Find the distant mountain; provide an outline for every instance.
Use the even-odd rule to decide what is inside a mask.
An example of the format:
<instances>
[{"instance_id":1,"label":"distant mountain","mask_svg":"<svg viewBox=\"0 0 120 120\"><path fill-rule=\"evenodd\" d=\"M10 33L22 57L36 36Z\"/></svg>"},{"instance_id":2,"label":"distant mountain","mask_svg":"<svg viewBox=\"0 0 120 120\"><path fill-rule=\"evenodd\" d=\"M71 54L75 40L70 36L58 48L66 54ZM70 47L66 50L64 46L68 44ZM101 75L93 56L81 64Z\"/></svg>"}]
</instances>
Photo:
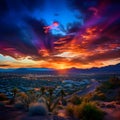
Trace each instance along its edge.
<instances>
[{"instance_id":1,"label":"distant mountain","mask_svg":"<svg viewBox=\"0 0 120 120\"><path fill-rule=\"evenodd\" d=\"M69 69L65 70L69 72L67 73L87 73L85 74L90 73L120 73L120 62L119 64L106 66L106 67L97 68L93 67L95 68L86 69L82 69L74 68Z\"/></svg>"},{"instance_id":2,"label":"distant mountain","mask_svg":"<svg viewBox=\"0 0 120 120\"><path fill-rule=\"evenodd\" d=\"M37 73L41 72L44 73L55 72L55 70L54 69L44 68L20 68L16 69L0 69L0 72L5 72L18 73Z\"/></svg>"},{"instance_id":3,"label":"distant mountain","mask_svg":"<svg viewBox=\"0 0 120 120\"><path fill-rule=\"evenodd\" d=\"M81 69L75 68L65 69L66 72L67 71L68 74L87 74L96 73L94 74L99 73L120 73L120 62L119 64L107 66L105 67L97 68L85 69ZM57 73L59 71L64 71L64 70L57 70L50 68L19 68L17 69L0 69L0 72L6 72L21 73L36 73L49 74L47 73L52 74Z\"/></svg>"},{"instance_id":4,"label":"distant mountain","mask_svg":"<svg viewBox=\"0 0 120 120\"><path fill-rule=\"evenodd\" d=\"M15 70L16 69L0 69L0 72L11 72Z\"/></svg>"},{"instance_id":5,"label":"distant mountain","mask_svg":"<svg viewBox=\"0 0 120 120\"><path fill-rule=\"evenodd\" d=\"M55 69L43 68L19 68L14 71L53 71Z\"/></svg>"},{"instance_id":6,"label":"distant mountain","mask_svg":"<svg viewBox=\"0 0 120 120\"><path fill-rule=\"evenodd\" d=\"M19 68L15 70L12 72L19 73L44 73L42 74L49 73L54 73L56 71L54 69L44 68Z\"/></svg>"}]
</instances>

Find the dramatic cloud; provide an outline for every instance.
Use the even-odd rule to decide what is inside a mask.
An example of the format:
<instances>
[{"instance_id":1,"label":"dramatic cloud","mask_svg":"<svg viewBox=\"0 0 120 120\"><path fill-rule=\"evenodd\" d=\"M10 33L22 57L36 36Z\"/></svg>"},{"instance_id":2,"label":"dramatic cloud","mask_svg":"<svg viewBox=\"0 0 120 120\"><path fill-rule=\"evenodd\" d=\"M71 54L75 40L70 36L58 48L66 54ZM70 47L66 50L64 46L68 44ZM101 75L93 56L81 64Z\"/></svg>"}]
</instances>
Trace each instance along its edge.
<instances>
[{"instance_id":1,"label":"dramatic cloud","mask_svg":"<svg viewBox=\"0 0 120 120\"><path fill-rule=\"evenodd\" d=\"M26 0L1 0L0 3L0 65L1 68L14 67L46 67L62 69L67 68L75 67L80 68L84 68L99 67L108 65L112 64L116 64L120 62L120 16L119 12L120 10L119 6L119 2L111 0L92 0L94 1L86 0L60 0L62 1L54 0L52 2L49 0L36 0L32 1Z\"/></svg>"}]
</instances>

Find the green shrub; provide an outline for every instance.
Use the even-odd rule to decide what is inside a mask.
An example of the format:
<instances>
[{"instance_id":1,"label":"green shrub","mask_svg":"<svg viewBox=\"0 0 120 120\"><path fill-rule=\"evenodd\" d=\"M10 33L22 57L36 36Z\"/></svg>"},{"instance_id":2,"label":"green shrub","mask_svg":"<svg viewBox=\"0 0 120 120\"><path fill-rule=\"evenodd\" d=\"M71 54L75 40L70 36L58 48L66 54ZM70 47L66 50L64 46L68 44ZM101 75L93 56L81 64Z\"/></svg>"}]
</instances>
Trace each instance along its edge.
<instances>
[{"instance_id":1,"label":"green shrub","mask_svg":"<svg viewBox=\"0 0 120 120\"><path fill-rule=\"evenodd\" d=\"M48 114L48 111L45 105L40 103L31 103L29 107L29 115L35 116L33 115L39 115L44 116Z\"/></svg>"},{"instance_id":2,"label":"green shrub","mask_svg":"<svg viewBox=\"0 0 120 120\"><path fill-rule=\"evenodd\" d=\"M81 105L77 106L74 112L74 116L80 119L87 120L103 120L104 115L103 111L102 111L98 108L97 108L95 104L90 102L91 103L84 103L84 101Z\"/></svg>"},{"instance_id":3,"label":"green shrub","mask_svg":"<svg viewBox=\"0 0 120 120\"><path fill-rule=\"evenodd\" d=\"M66 112L68 116L72 116L77 119L84 120L103 120L104 116L104 112L100 109L97 107L96 106L94 103L90 102L86 103L87 102L82 102L81 104L76 106L77 105L70 105L66 107Z\"/></svg>"},{"instance_id":4,"label":"green shrub","mask_svg":"<svg viewBox=\"0 0 120 120\"><path fill-rule=\"evenodd\" d=\"M0 101L3 101L8 99L6 95L4 93L0 93Z\"/></svg>"}]
</instances>

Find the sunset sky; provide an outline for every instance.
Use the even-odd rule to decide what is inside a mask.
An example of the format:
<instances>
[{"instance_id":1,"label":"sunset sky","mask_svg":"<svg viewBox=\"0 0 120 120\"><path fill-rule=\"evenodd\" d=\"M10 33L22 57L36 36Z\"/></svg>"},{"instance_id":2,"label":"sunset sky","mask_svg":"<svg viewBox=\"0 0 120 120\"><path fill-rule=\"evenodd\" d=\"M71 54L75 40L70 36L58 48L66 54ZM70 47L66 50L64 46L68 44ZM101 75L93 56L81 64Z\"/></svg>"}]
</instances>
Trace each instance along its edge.
<instances>
[{"instance_id":1,"label":"sunset sky","mask_svg":"<svg viewBox=\"0 0 120 120\"><path fill-rule=\"evenodd\" d=\"M51 68L62 69L74 67L79 68L86 68L99 67L117 64L120 63L120 3L113 0L0 0L0 68L13 68L30 67L38 68L42 67Z\"/></svg>"}]
</instances>

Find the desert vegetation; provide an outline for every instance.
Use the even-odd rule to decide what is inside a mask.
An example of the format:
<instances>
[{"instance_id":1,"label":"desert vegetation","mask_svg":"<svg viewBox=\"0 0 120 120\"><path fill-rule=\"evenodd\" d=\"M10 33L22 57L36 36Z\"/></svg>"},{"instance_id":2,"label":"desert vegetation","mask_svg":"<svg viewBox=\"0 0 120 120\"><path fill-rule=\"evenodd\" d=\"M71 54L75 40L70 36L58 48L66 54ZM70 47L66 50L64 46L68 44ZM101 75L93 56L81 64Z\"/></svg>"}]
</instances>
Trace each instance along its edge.
<instances>
[{"instance_id":1,"label":"desert vegetation","mask_svg":"<svg viewBox=\"0 0 120 120\"><path fill-rule=\"evenodd\" d=\"M103 120L104 116L104 112L99 108L97 107L95 103L91 102L87 102L83 101L81 104L76 106L76 105L69 104L66 108L66 113L67 115L72 117L74 119L75 118L79 120L79 119L82 120Z\"/></svg>"},{"instance_id":2,"label":"desert vegetation","mask_svg":"<svg viewBox=\"0 0 120 120\"><path fill-rule=\"evenodd\" d=\"M117 77L115 76L109 79L109 80L102 83L96 90L93 96L94 101L95 100L110 101L116 100L119 101L120 89L120 79Z\"/></svg>"},{"instance_id":3,"label":"desert vegetation","mask_svg":"<svg viewBox=\"0 0 120 120\"><path fill-rule=\"evenodd\" d=\"M58 115L60 110L64 111L64 115L67 117L69 117L73 120L104 120L104 116L106 115L102 108L101 101L116 101L117 104L119 104L120 98L120 80L118 77L114 76L107 81L101 83L100 86L97 87L95 91L81 96L79 96L76 94L75 93L71 95L67 99L66 95L67 96L65 91L66 90L62 89L57 93L55 95L55 87L39 87L41 88L37 90L33 89L23 92L22 92L17 88L16 87L11 90L12 96L11 98L7 98L6 94L0 93L0 107L6 106L4 101L8 101L7 104L11 104L12 105L17 109L27 112L29 116L41 116ZM108 107L111 107L112 105L111 106L109 105Z\"/></svg>"},{"instance_id":4,"label":"desert vegetation","mask_svg":"<svg viewBox=\"0 0 120 120\"><path fill-rule=\"evenodd\" d=\"M34 103L31 103L29 107L29 112L28 110L29 114L30 115L34 116L35 115L46 116L48 114L48 110L46 106L44 105L46 104L40 103L36 103L38 102Z\"/></svg>"}]
</instances>

